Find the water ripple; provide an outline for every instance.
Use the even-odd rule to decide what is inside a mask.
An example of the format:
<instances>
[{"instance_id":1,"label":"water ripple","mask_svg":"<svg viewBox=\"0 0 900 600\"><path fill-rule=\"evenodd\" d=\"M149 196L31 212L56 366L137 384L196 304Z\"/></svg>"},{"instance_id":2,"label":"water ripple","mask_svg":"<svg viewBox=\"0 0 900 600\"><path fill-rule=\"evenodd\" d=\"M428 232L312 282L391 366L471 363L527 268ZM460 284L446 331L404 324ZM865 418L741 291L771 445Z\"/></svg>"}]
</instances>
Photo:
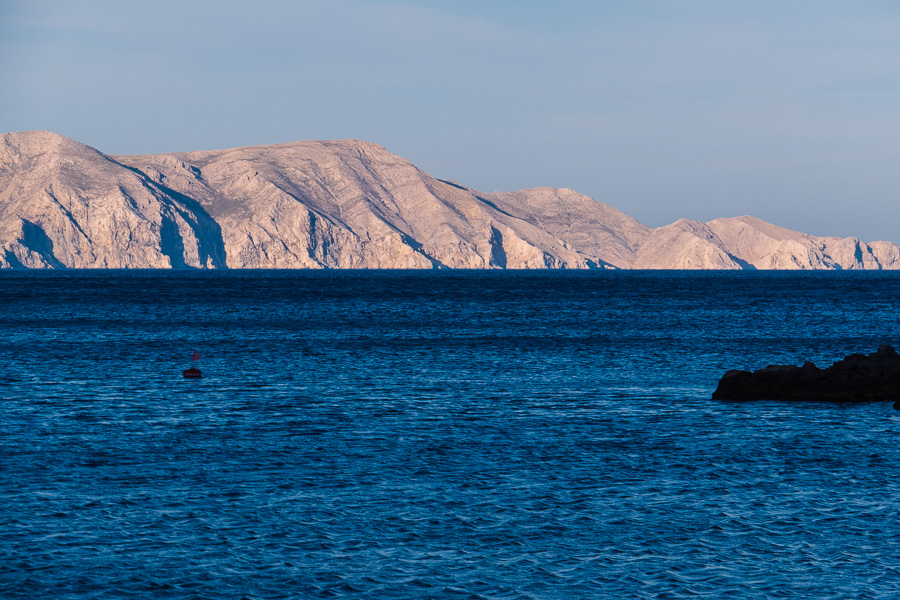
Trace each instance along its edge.
<instances>
[{"instance_id":1,"label":"water ripple","mask_svg":"<svg viewBox=\"0 0 900 600\"><path fill-rule=\"evenodd\" d=\"M678 274L520 274L296 274L90 273L59 276L0 274L0 362L7 370L0 378L0 598L530 598L893 598L900 587L900 548L896 539L900 417L886 404L721 403L707 400L716 378L725 368L814 360L870 348L900 332L893 307L875 299L900 294L900 278L869 275L784 279L767 274L689 278ZM205 379L190 382L177 376L193 346L203 348ZM157 300L130 301L136 287Z\"/></svg>"}]
</instances>

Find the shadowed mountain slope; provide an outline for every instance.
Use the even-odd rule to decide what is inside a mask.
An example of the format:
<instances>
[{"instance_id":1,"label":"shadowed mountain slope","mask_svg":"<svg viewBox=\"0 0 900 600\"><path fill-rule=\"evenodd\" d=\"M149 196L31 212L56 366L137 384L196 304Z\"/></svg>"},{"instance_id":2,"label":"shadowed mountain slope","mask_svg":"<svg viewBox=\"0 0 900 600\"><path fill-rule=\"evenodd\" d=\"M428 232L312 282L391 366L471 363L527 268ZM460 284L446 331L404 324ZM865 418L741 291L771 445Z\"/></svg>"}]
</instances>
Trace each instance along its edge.
<instances>
[{"instance_id":1,"label":"shadowed mountain slope","mask_svg":"<svg viewBox=\"0 0 900 600\"><path fill-rule=\"evenodd\" d=\"M36 268L600 268L900 268L898 247L888 242L863 243L853 238L819 238L777 227L750 217L719 219L706 224L684 220L653 230L614 208L567 189L542 188L485 194L451 181L437 179L378 145L355 140L311 141L224 150L137 156L111 156L54 133L34 131L4 134L0 148L0 266Z\"/></svg>"}]
</instances>

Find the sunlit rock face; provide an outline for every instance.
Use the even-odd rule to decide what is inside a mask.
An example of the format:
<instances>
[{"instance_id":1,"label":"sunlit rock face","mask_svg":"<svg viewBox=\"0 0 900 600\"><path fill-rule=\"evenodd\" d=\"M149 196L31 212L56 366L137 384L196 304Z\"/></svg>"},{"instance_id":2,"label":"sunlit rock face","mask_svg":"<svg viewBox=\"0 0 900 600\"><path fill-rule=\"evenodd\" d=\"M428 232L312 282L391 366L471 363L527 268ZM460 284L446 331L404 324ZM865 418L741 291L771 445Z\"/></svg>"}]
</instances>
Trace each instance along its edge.
<instances>
[{"instance_id":1,"label":"sunlit rock face","mask_svg":"<svg viewBox=\"0 0 900 600\"><path fill-rule=\"evenodd\" d=\"M897 246L887 242L875 242L867 244L855 238L817 237L779 227L750 216L716 220L706 225L722 239L730 254L743 263L759 269L899 269Z\"/></svg>"},{"instance_id":2,"label":"sunlit rock face","mask_svg":"<svg viewBox=\"0 0 900 600\"><path fill-rule=\"evenodd\" d=\"M163 268L182 266L214 266L225 257L205 255L203 242L217 226L212 219L194 210L191 198L179 199L165 192L141 173L132 170L87 146L47 131L3 135L0 147L0 262L3 266L93 268Z\"/></svg>"},{"instance_id":3,"label":"sunlit rock face","mask_svg":"<svg viewBox=\"0 0 900 600\"><path fill-rule=\"evenodd\" d=\"M443 268L482 269L638 268L651 269L900 269L900 250L889 241L866 244L853 238L819 238L781 228L750 217L719 219L706 224L685 220L655 230L607 205L568 189L539 188L508 193L483 193L455 182L437 179L376 144L354 140L312 141L224 150L138 156L111 156L54 133L36 131L4 134L0 146L0 266L18 268L375 268L420 269Z\"/></svg>"}]
</instances>

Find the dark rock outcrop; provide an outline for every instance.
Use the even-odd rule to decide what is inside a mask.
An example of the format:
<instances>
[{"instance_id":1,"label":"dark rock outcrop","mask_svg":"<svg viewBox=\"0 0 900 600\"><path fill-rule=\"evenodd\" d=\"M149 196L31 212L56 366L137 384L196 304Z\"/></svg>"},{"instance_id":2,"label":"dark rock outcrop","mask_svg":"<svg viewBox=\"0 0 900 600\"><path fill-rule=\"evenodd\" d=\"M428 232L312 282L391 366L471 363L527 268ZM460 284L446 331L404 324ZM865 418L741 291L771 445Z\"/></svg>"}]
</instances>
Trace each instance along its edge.
<instances>
[{"instance_id":1,"label":"dark rock outcrop","mask_svg":"<svg viewBox=\"0 0 900 600\"><path fill-rule=\"evenodd\" d=\"M725 400L757 400L762 399L781 400L840 401L860 401L900 400L900 355L889 345L882 345L871 355L853 354L825 369L821 369L809 361L801 367L790 365L774 365L752 372L744 370L729 370L721 379L711 398Z\"/></svg>"}]
</instances>

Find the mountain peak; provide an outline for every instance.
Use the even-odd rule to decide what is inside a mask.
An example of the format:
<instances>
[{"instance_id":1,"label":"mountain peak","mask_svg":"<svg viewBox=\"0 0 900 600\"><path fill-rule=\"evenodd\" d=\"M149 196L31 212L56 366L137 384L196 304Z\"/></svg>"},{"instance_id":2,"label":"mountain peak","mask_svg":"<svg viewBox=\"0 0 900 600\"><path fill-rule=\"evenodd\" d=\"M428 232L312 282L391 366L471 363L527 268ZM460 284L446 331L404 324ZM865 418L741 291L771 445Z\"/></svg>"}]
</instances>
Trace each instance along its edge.
<instances>
[{"instance_id":1,"label":"mountain peak","mask_svg":"<svg viewBox=\"0 0 900 600\"><path fill-rule=\"evenodd\" d=\"M67 137L52 132L40 130L32 130L28 131L14 132L2 134L3 146L8 152L12 151L27 156L33 156L48 152L97 152L93 148Z\"/></svg>"}]
</instances>

